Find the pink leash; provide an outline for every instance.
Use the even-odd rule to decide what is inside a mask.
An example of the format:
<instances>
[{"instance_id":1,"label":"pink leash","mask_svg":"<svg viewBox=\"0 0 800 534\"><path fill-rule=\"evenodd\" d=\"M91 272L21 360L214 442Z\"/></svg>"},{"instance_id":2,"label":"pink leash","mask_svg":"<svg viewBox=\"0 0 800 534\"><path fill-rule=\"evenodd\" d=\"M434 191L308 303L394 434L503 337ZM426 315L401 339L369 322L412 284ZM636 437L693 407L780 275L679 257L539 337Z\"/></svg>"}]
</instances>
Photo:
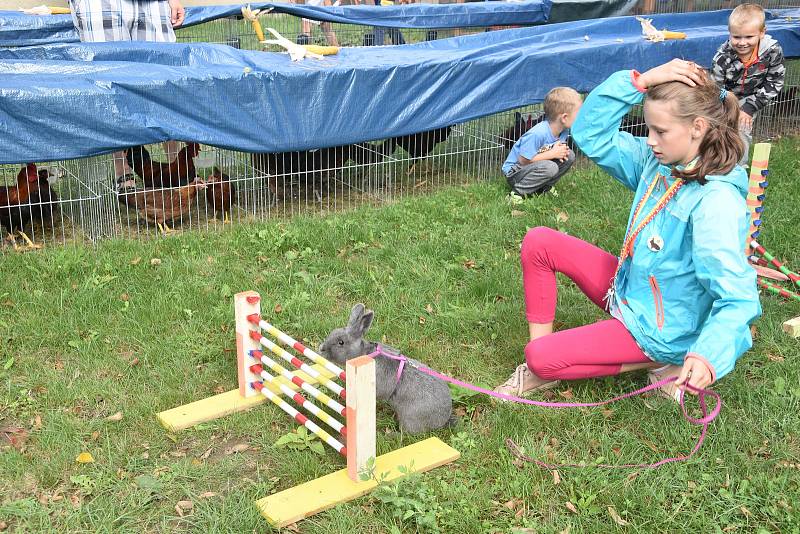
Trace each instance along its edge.
<instances>
[{"instance_id":1,"label":"pink leash","mask_svg":"<svg viewBox=\"0 0 800 534\"><path fill-rule=\"evenodd\" d=\"M656 468L668 463L688 460L700 449L705 438L709 424L720 414L722 403L720 395L713 391L695 387L687 383L686 387L698 393L698 398L702 414L701 418L693 418L687 413L684 401L684 391L680 390L679 402L685 419L690 423L696 425L702 425L702 431L695 445L688 455L663 459L654 463L624 464L619 465L603 464L589 464L596 467L609 468ZM488 395L502 400L556 409L582 407L593 407L602 406L651 391L676 380L676 377L670 377L636 390L604 401L585 403L580 402L568 403L536 401L500 393L482 388L453 378L421 365L408 364L429 375L460 387ZM534 463L544 468L551 469L570 467L586 467L586 464L562 464L558 465L548 464L536 459L525 456L519 446L508 437L506 444L509 451L515 456L525 461ZM404 366L408 360L406 356L387 353L379 343L376 350L368 355L369 357L384 356L401 362L397 372L397 382L399 383ZM709 414L705 396L711 396L716 402L714 407Z\"/></svg>"}]
</instances>

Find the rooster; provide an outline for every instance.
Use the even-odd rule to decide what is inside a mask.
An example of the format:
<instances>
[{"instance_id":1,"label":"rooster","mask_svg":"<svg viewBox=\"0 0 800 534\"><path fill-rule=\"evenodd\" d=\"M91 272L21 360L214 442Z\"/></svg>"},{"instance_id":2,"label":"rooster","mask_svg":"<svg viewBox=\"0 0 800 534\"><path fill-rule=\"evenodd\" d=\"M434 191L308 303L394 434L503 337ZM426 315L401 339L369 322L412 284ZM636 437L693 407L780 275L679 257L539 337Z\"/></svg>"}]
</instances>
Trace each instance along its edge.
<instances>
[{"instance_id":1,"label":"rooster","mask_svg":"<svg viewBox=\"0 0 800 534\"><path fill-rule=\"evenodd\" d=\"M199 144L191 142L186 144L178 153L174 161L167 163L153 161L148 150L143 146L133 147L126 150L126 161L131 168L143 181L146 189L157 188L176 187L186 185L195 179L197 175L193 158L197 156L200 151Z\"/></svg>"},{"instance_id":2,"label":"rooster","mask_svg":"<svg viewBox=\"0 0 800 534\"><path fill-rule=\"evenodd\" d=\"M206 188L205 182L198 177L193 180L190 184L177 188L158 190L143 190L119 195L118 200L125 205L136 210L145 220L156 224L160 231L165 235L174 231L167 224L189 212L196 199L199 189Z\"/></svg>"},{"instance_id":3,"label":"rooster","mask_svg":"<svg viewBox=\"0 0 800 534\"><path fill-rule=\"evenodd\" d=\"M516 142L528 131L534 126L544 120L544 112L540 112L536 114L531 113L526 116L519 112L514 112L515 119L513 125L502 132L498 137L498 143L504 146L507 150L511 150Z\"/></svg>"},{"instance_id":4,"label":"rooster","mask_svg":"<svg viewBox=\"0 0 800 534\"><path fill-rule=\"evenodd\" d=\"M448 126L432 130L391 138L387 141L388 145L387 154L393 153L396 146L400 146L415 160L425 158L434 150L436 145L446 141L450 135L453 127ZM416 165L416 161L414 161L407 171L409 175Z\"/></svg>"},{"instance_id":5,"label":"rooster","mask_svg":"<svg viewBox=\"0 0 800 534\"><path fill-rule=\"evenodd\" d=\"M18 173L16 185L0 188L0 224L8 233L8 239L17 250L15 236L18 232L30 248L38 248L24 232L26 226L35 222L45 223L51 220L58 198L51 186L53 176L47 169L37 170L36 164L30 163Z\"/></svg>"},{"instance_id":6,"label":"rooster","mask_svg":"<svg viewBox=\"0 0 800 534\"><path fill-rule=\"evenodd\" d=\"M235 200L236 190L235 185L230 180L229 176L215 166L213 172L209 177L207 181L206 197L207 203L213 207L215 217L218 212L222 212L223 216L223 223L227 222L232 209L232 205Z\"/></svg>"},{"instance_id":7,"label":"rooster","mask_svg":"<svg viewBox=\"0 0 800 534\"><path fill-rule=\"evenodd\" d=\"M274 197L280 196L285 182L285 177L297 175L302 177L304 183L321 184L331 177L335 178L337 172L344 167L347 162L351 160L361 165L380 163L396 145L390 145L388 141L378 145L367 143L361 143L323 148L305 151L297 151L274 153L252 153L252 161L256 170L268 177L269 188Z\"/></svg>"}]
</instances>

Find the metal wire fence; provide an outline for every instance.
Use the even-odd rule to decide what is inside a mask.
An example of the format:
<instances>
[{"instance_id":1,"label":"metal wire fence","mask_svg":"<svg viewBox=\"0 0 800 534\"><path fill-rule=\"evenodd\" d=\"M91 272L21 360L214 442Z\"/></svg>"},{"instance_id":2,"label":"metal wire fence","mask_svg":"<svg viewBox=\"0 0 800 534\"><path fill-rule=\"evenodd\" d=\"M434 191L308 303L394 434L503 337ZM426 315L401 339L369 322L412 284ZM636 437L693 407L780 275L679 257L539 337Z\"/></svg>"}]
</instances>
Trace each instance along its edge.
<instances>
[{"instance_id":1,"label":"metal wire fence","mask_svg":"<svg viewBox=\"0 0 800 534\"><path fill-rule=\"evenodd\" d=\"M223 228L228 223L245 223L306 213L324 214L366 204L376 204L449 186L502 178L500 168L515 140L542 118L541 105L532 105L464 123L405 136L312 150L271 154L252 154L185 142L128 149L128 153L52 163L44 167L0 166L0 225L8 243L0 248L0 253L12 249L11 238L15 233L18 246L38 246L51 243L92 243L108 237L135 238L164 235L179 230ZM786 86L780 97L757 116L753 133L756 141L800 133L800 61L788 61ZM245 49L259 49L249 22L233 16L177 32L180 40L218 43ZM332 25L340 44L355 46L378 44L380 35L376 29L345 25ZM268 14L264 27L274 27L287 37L304 33L303 21L288 15ZM466 28L458 30L401 30L406 43L480 30ZM647 135L640 107L631 110L621 128L635 135ZM689 9L689 2L655 2L655 10ZM120 189L116 177L129 173L134 179L130 189ZM310 40L325 40L325 30L312 23ZM382 29L385 44L401 38L390 29ZM726 7L720 2L696 2L694 8ZM17 191L12 200L7 193Z\"/></svg>"}]
</instances>

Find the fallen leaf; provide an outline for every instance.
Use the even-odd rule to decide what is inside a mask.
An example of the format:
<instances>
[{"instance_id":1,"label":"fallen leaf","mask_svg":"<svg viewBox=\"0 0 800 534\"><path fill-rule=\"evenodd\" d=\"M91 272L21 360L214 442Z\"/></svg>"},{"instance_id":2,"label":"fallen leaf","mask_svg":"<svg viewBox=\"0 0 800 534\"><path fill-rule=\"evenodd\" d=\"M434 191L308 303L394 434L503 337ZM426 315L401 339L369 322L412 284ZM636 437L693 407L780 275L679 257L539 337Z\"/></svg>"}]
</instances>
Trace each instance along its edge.
<instances>
[{"instance_id":1,"label":"fallen leaf","mask_svg":"<svg viewBox=\"0 0 800 534\"><path fill-rule=\"evenodd\" d=\"M424 325L426 322L426 318L423 316L419 316L418 320L420 325Z\"/></svg>"},{"instance_id":2,"label":"fallen leaf","mask_svg":"<svg viewBox=\"0 0 800 534\"><path fill-rule=\"evenodd\" d=\"M617 512L614 507L608 505L607 509L609 514L616 523L621 526L625 526L630 524L620 516Z\"/></svg>"},{"instance_id":3,"label":"fallen leaf","mask_svg":"<svg viewBox=\"0 0 800 534\"><path fill-rule=\"evenodd\" d=\"M283 309L281 305L279 303L275 305L273 310L275 314L281 313Z\"/></svg>"},{"instance_id":4,"label":"fallen leaf","mask_svg":"<svg viewBox=\"0 0 800 534\"><path fill-rule=\"evenodd\" d=\"M687 488L693 490L697 488L697 484L693 481L687 481Z\"/></svg>"},{"instance_id":5,"label":"fallen leaf","mask_svg":"<svg viewBox=\"0 0 800 534\"><path fill-rule=\"evenodd\" d=\"M516 499L512 499L507 501L502 505L506 508L512 511L516 509L520 501Z\"/></svg>"},{"instance_id":6,"label":"fallen leaf","mask_svg":"<svg viewBox=\"0 0 800 534\"><path fill-rule=\"evenodd\" d=\"M205 492L199 495L200 498L209 498L217 496L218 494L214 492L208 491L209 492Z\"/></svg>"},{"instance_id":7,"label":"fallen leaf","mask_svg":"<svg viewBox=\"0 0 800 534\"><path fill-rule=\"evenodd\" d=\"M114 414L105 418L106 421L115 422L121 421L123 418L123 414L120 410Z\"/></svg>"},{"instance_id":8,"label":"fallen leaf","mask_svg":"<svg viewBox=\"0 0 800 534\"><path fill-rule=\"evenodd\" d=\"M557 470L553 470L552 473L554 486L560 484L561 481L559 472Z\"/></svg>"},{"instance_id":9,"label":"fallen leaf","mask_svg":"<svg viewBox=\"0 0 800 534\"><path fill-rule=\"evenodd\" d=\"M511 214L512 217L518 217L526 215L524 211L516 210L511 210L510 214Z\"/></svg>"},{"instance_id":10,"label":"fallen leaf","mask_svg":"<svg viewBox=\"0 0 800 534\"><path fill-rule=\"evenodd\" d=\"M227 455L231 455L231 454L244 452L250 448L249 444L245 443L239 443L229 448L225 449L224 454Z\"/></svg>"},{"instance_id":11,"label":"fallen leaf","mask_svg":"<svg viewBox=\"0 0 800 534\"><path fill-rule=\"evenodd\" d=\"M565 222L569 220L569 218L568 214L562 211L556 215L556 218L557 222L561 222L561 223Z\"/></svg>"},{"instance_id":12,"label":"fallen leaf","mask_svg":"<svg viewBox=\"0 0 800 534\"><path fill-rule=\"evenodd\" d=\"M0 531L4 531L8 528L8 524L4 521L0 521Z\"/></svg>"},{"instance_id":13,"label":"fallen leaf","mask_svg":"<svg viewBox=\"0 0 800 534\"><path fill-rule=\"evenodd\" d=\"M519 508L515 514L515 518L519 519L521 517L525 514L525 508L524 503L523 505L519 507Z\"/></svg>"},{"instance_id":14,"label":"fallen leaf","mask_svg":"<svg viewBox=\"0 0 800 534\"><path fill-rule=\"evenodd\" d=\"M141 257L136 257L130 261L130 265L136 266L137 265L141 262Z\"/></svg>"},{"instance_id":15,"label":"fallen leaf","mask_svg":"<svg viewBox=\"0 0 800 534\"><path fill-rule=\"evenodd\" d=\"M18 450L21 450L29 434L26 430L20 427L12 427L8 427L0 428L0 435L9 442L11 446Z\"/></svg>"},{"instance_id":16,"label":"fallen leaf","mask_svg":"<svg viewBox=\"0 0 800 534\"><path fill-rule=\"evenodd\" d=\"M57 359L54 363L54 368L59 371L62 371L64 368L64 364L63 360Z\"/></svg>"},{"instance_id":17,"label":"fallen leaf","mask_svg":"<svg viewBox=\"0 0 800 534\"><path fill-rule=\"evenodd\" d=\"M431 305L432 304L427 304L425 308L425 311L429 314L433 314L434 311Z\"/></svg>"},{"instance_id":18,"label":"fallen leaf","mask_svg":"<svg viewBox=\"0 0 800 534\"><path fill-rule=\"evenodd\" d=\"M38 429L42 427L42 419L40 414L36 414L34 417L32 425L34 429Z\"/></svg>"},{"instance_id":19,"label":"fallen leaf","mask_svg":"<svg viewBox=\"0 0 800 534\"><path fill-rule=\"evenodd\" d=\"M748 518L752 516L752 512L751 512L744 506L740 506L740 511Z\"/></svg>"},{"instance_id":20,"label":"fallen leaf","mask_svg":"<svg viewBox=\"0 0 800 534\"><path fill-rule=\"evenodd\" d=\"M784 361L784 357L779 355L774 355L770 353L767 353L767 357L770 361L777 362L782 362Z\"/></svg>"},{"instance_id":21,"label":"fallen leaf","mask_svg":"<svg viewBox=\"0 0 800 534\"><path fill-rule=\"evenodd\" d=\"M570 511L575 514L578 514L578 511L576 507L571 501L568 501L565 503L565 507Z\"/></svg>"},{"instance_id":22,"label":"fallen leaf","mask_svg":"<svg viewBox=\"0 0 800 534\"><path fill-rule=\"evenodd\" d=\"M562 398L567 399L573 399L574 395L571 388L564 391L560 391L559 394Z\"/></svg>"},{"instance_id":23,"label":"fallen leaf","mask_svg":"<svg viewBox=\"0 0 800 534\"><path fill-rule=\"evenodd\" d=\"M199 459L204 460L208 458L211 454L213 450L213 447L209 447L199 458Z\"/></svg>"},{"instance_id":24,"label":"fallen leaf","mask_svg":"<svg viewBox=\"0 0 800 534\"><path fill-rule=\"evenodd\" d=\"M139 366L140 360L138 357L134 357L130 364L131 367Z\"/></svg>"},{"instance_id":25,"label":"fallen leaf","mask_svg":"<svg viewBox=\"0 0 800 534\"><path fill-rule=\"evenodd\" d=\"M129 300L129 295L126 293L122 293L119 298L120 298L120 300L124 302L128 302Z\"/></svg>"},{"instance_id":26,"label":"fallen leaf","mask_svg":"<svg viewBox=\"0 0 800 534\"><path fill-rule=\"evenodd\" d=\"M91 435L91 439L92 441L96 441L99 439L100 435L100 431L96 431L93 431Z\"/></svg>"},{"instance_id":27,"label":"fallen leaf","mask_svg":"<svg viewBox=\"0 0 800 534\"><path fill-rule=\"evenodd\" d=\"M221 394L225 392L225 387L221 385L217 386L216 386L213 391L216 394Z\"/></svg>"},{"instance_id":28,"label":"fallen leaf","mask_svg":"<svg viewBox=\"0 0 800 534\"><path fill-rule=\"evenodd\" d=\"M475 269L476 267L477 266L475 261L471 259L464 262L463 266L468 269Z\"/></svg>"},{"instance_id":29,"label":"fallen leaf","mask_svg":"<svg viewBox=\"0 0 800 534\"><path fill-rule=\"evenodd\" d=\"M613 416L613 410L609 409L604 409L603 408L602 413L605 418L609 418Z\"/></svg>"},{"instance_id":30,"label":"fallen leaf","mask_svg":"<svg viewBox=\"0 0 800 534\"><path fill-rule=\"evenodd\" d=\"M153 266L158 266L162 264L162 260L159 258L152 258L150 261L150 265Z\"/></svg>"},{"instance_id":31,"label":"fallen leaf","mask_svg":"<svg viewBox=\"0 0 800 534\"><path fill-rule=\"evenodd\" d=\"M153 470L153 476L158 476L162 474L166 473L170 471L170 467L165 465L157 468Z\"/></svg>"},{"instance_id":32,"label":"fallen leaf","mask_svg":"<svg viewBox=\"0 0 800 534\"><path fill-rule=\"evenodd\" d=\"M176 511L180 517L184 517L184 514L192 510L194 505L192 501L188 500L181 500L183 501L178 501L175 507Z\"/></svg>"},{"instance_id":33,"label":"fallen leaf","mask_svg":"<svg viewBox=\"0 0 800 534\"><path fill-rule=\"evenodd\" d=\"M82 452L77 456L75 460L77 463L84 464L92 463L95 461L93 457L90 453L86 452Z\"/></svg>"}]
</instances>

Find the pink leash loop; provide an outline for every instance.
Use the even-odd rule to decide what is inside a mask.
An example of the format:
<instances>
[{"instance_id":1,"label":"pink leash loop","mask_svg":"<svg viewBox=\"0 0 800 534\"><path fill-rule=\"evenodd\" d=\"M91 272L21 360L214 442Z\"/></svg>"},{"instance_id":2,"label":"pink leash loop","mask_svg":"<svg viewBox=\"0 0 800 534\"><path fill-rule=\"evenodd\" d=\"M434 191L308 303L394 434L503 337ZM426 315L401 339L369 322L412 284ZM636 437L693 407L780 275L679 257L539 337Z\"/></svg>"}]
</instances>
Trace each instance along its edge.
<instances>
[{"instance_id":1,"label":"pink leash loop","mask_svg":"<svg viewBox=\"0 0 800 534\"><path fill-rule=\"evenodd\" d=\"M709 424L720 414L722 403L720 395L714 391L695 387L689 384L685 384L688 388L697 393L702 414L701 418L693 418L688 414L685 404L685 392L681 389L679 401L684 417L690 423L696 425L702 425L701 433L695 445L688 455L676 457L667 458L654 463L626 464L617 465L605 464L590 464L596 467L609 468L656 468L667 463L686 460L692 457L701 447L706 435ZM460 387L488 395L495 398L513 402L557 409L566 408L602 406L654 390L676 380L676 377L667 378L633 391L604 401L584 403L579 401L570 403L537 401L500 393L467 383L440 373L424 366L411 364L412 366L429 375ZM519 458L548 469L554 469L568 467L587 467L581 464L563 464L559 465L547 464L536 459L524 456L519 446L508 437L506 444L510 452ZM373 358L380 355L400 361L397 373L397 382L399 382L405 362L409 360L403 355L396 355L385 352L379 343L375 351L367 355ZM716 402L709 414L705 396L711 396Z\"/></svg>"}]
</instances>

